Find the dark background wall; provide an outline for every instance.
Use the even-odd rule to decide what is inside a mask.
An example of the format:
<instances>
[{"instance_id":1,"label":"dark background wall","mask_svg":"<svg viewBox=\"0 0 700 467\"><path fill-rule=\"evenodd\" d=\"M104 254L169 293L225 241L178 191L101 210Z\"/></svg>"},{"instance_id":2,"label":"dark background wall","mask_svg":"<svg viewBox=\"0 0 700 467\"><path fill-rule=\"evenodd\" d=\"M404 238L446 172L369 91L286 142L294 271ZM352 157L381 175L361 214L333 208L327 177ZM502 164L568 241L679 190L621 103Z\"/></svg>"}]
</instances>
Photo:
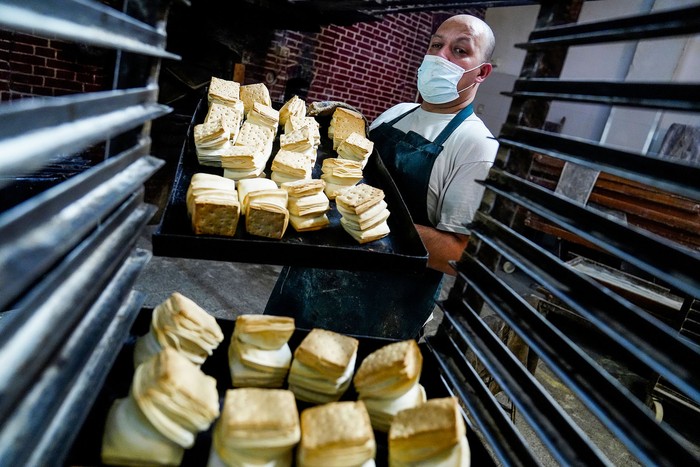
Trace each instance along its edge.
<instances>
[{"instance_id":1,"label":"dark background wall","mask_svg":"<svg viewBox=\"0 0 700 467\"><path fill-rule=\"evenodd\" d=\"M0 100L5 101L17 100L29 96L57 96L75 93L92 92L107 89L111 86L112 69L114 62L114 54L101 52L52 39L42 38L20 33L12 33L0 30Z\"/></svg>"},{"instance_id":2,"label":"dark background wall","mask_svg":"<svg viewBox=\"0 0 700 467\"><path fill-rule=\"evenodd\" d=\"M482 17L486 9L477 9L446 12L419 12L387 15L376 21L357 23L347 26L326 25L311 31L284 29L266 29L254 21L233 17L215 18L207 10L200 10L195 2L192 8L175 4L168 25L168 49L182 56L182 61L164 61L161 76L161 100L170 105L190 93L203 92L211 76L232 79L235 64L245 64L245 84L263 82L269 87L273 102L280 105L295 93L309 102L325 100L343 101L358 108L371 120L391 105L416 99L415 72L423 57L431 34L444 17L457 12L469 12ZM32 96L53 96L110 89L115 59L114 54L50 39L0 31L0 100L7 101Z\"/></svg>"}]
</instances>

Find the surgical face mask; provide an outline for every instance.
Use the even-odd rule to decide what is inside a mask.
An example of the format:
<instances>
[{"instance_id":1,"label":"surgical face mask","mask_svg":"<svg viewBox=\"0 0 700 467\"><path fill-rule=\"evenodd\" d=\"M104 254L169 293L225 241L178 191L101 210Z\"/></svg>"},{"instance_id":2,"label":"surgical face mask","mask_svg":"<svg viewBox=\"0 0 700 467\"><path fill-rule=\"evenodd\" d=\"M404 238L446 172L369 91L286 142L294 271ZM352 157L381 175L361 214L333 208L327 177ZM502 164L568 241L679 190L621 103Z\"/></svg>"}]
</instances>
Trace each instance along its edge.
<instances>
[{"instance_id":1,"label":"surgical face mask","mask_svg":"<svg viewBox=\"0 0 700 467\"><path fill-rule=\"evenodd\" d=\"M483 63L467 70L441 57L434 55L426 55L421 65L418 70L417 85L419 92L425 101L432 104L442 104L453 101L458 98L460 93L474 86L476 82L461 90L457 91L457 86L463 74L477 69L483 65Z\"/></svg>"}]
</instances>

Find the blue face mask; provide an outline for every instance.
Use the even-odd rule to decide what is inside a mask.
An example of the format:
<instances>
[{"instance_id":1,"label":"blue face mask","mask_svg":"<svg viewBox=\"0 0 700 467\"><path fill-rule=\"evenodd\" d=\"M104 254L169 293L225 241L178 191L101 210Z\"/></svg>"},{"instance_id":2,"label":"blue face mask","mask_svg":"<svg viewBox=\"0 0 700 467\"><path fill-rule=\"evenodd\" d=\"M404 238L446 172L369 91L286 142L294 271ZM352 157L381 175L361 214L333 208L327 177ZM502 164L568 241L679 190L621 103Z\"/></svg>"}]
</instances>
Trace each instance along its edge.
<instances>
[{"instance_id":1,"label":"blue face mask","mask_svg":"<svg viewBox=\"0 0 700 467\"><path fill-rule=\"evenodd\" d=\"M483 65L483 63L467 70L441 57L434 55L426 55L418 71L417 84L418 90L425 101L432 104L442 104L450 102L458 98L460 93L474 86L476 82L461 90L457 91L457 86L463 74L477 69Z\"/></svg>"}]
</instances>

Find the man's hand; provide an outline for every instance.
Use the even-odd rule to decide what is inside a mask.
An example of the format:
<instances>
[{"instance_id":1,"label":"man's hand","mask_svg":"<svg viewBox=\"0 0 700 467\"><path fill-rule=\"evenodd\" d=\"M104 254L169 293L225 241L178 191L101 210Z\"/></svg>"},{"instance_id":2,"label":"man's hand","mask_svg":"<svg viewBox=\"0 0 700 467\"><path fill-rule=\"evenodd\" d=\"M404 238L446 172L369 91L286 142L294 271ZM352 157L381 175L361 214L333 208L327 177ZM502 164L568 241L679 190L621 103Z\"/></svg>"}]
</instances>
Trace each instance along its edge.
<instances>
[{"instance_id":1,"label":"man's hand","mask_svg":"<svg viewBox=\"0 0 700 467\"><path fill-rule=\"evenodd\" d=\"M469 239L468 235L452 233L438 230L432 227L415 224L416 229L428 251L428 267L450 275L455 275L455 271L447 262L452 260L456 261L460 259Z\"/></svg>"}]
</instances>

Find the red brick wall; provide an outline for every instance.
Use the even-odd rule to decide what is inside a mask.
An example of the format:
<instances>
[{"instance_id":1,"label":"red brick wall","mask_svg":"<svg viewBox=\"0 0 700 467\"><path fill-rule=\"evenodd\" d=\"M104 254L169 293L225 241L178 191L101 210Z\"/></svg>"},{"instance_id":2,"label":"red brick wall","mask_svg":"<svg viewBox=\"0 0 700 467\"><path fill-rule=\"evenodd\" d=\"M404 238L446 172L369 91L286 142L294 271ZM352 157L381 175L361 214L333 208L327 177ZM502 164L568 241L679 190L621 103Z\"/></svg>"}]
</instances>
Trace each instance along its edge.
<instances>
[{"instance_id":1,"label":"red brick wall","mask_svg":"<svg viewBox=\"0 0 700 467\"><path fill-rule=\"evenodd\" d=\"M415 72L424 54L432 28L432 14L428 13L387 15L381 22L361 23L345 27L333 26L323 27L319 33L303 33L292 31L277 31L273 42L266 56L256 64L246 64L246 83L265 82L270 90L273 101L283 104L287 80L299 77L310 82L306 101L336 100L345 102L356 107L371 120L388 107L399 102L414 101L416 96Z\"/></svg>"},{"instance_id":2,"label":"red brick wall","mask_svg":"<svg viewBox=\"0 0 700 467\"><path fill-rule=\"evenodd\" d=\"M309 82L307 102L326 100L338 100L356 106L370 121L395 103L415 101L417 93L415 82L415 73L425 53L430 36L434 30L446 17L456 12L418 12L418 13L386 15L381 21L357 24L345 27L331 26L325 27L318 33L303 33L292 31L277 31L266 57L251 58L246 69L246 83L265 82L270 90L273 101L281 104L288 96L284 96L288 79L301 78ZM484 9L472 9L471 13L483 17Z\"/></svg>"},{"instance_id":3,"label":"red brick wall","mask_svg":"<svg viewBox=\"0 0 700 467\"><path fill-rule=\"evenodd\" d=\"M113 72L114 54L94 51L57 40L37 37L26 34L0 31L0 100L8 101L36 95L45 96L56 96L84 92L100 91L110 88Z\"/></svg>"}]
</instances>

